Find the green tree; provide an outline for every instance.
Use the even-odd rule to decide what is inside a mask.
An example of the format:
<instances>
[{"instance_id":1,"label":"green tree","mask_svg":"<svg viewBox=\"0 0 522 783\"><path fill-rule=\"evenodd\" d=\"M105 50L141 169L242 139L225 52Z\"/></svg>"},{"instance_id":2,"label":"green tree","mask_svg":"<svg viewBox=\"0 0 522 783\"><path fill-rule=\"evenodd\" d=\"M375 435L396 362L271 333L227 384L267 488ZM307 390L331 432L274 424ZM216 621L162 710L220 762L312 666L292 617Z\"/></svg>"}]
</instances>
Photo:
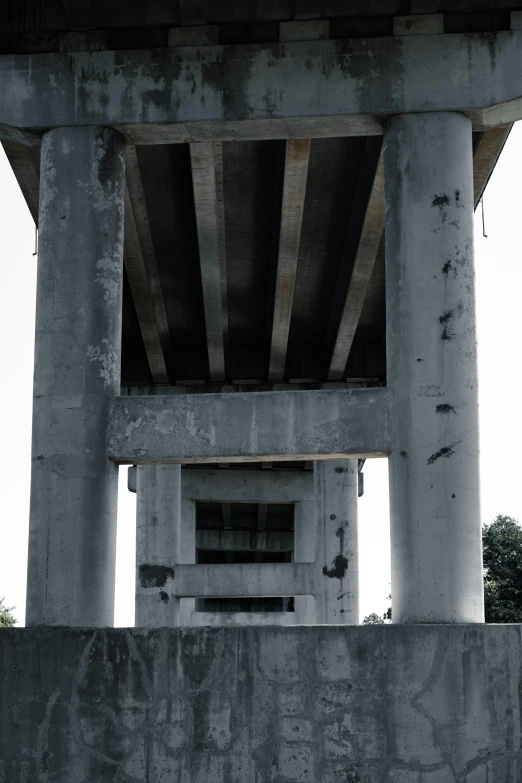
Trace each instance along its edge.
<instances>
[{"instance_id":1,"label":"green tree","mask_svg":"<svg viewBox=\"0 0 522 783\"><path fill-rule=\"evenodd\" d=\"M384 620L378 615L375 613L371 613L371 614L365 617L362 624L384 624Z\"/></svg>"},{"instance_id":2,"label":"green tree","mask_svg":"<svg viewBox=\"0 0 522 783\"><path fill-rule=\"evenodd\" d=\"M492 523L483 527L483 554L484 572L485 618L487 623L522 623L522 529L514 518L499 514Z\"/></svg>"},{"instance_id":3,"label":"green tree","mask_svg":"<svg viewBox=\"0 0 522 783\"><path fill-rule=\"evenodd\" d=\"M13 607L6 607L4 603L4 598L0 598L0 627L11 627L15 625L16 619L12 613Z\"/></svg>"}]
</instances>

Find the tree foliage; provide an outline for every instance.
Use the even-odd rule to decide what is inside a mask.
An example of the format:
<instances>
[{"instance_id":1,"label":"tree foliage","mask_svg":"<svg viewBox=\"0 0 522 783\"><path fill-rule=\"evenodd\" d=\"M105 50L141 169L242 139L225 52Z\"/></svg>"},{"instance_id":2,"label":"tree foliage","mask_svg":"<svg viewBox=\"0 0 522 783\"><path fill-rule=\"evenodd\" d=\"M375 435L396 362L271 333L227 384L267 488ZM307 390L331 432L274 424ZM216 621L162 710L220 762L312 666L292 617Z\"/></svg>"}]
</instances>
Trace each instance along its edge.
<instances>
[{"instance_id":1,"label":"tree foliage","mask_svg":"<svg viewBox=\"0 0 522 783\"><path fill-rule=\"evenodd\" d=\"M371 614L365 617L363 621L363 624L380 624L378 625L384 624L384 620L378 615L375 613L371 613Z\"/></svg>"},{"instance_id":2,"label":"tree foliage","mask_svg":"<svg viewBox=\"0 0 522 783\"><path fill-rule=\"evenodd\" d=\"M0 598L0 627L11 627L15 625L16 619L12 613L14 607L6 607L4 603L4 598Z\"/></svg>"},{"instance_id":3,"label":"tree foliage","mask_svg":"<svg viewBox=\"0 0 522 783\"><path fill-rule=\"evenodd\" d=\"M492 523L483 527L484 592L485 596L485 618L487 623L522 623L522 529L514 518L508 516L498 515Z\"/></svg>"}]
</instances>

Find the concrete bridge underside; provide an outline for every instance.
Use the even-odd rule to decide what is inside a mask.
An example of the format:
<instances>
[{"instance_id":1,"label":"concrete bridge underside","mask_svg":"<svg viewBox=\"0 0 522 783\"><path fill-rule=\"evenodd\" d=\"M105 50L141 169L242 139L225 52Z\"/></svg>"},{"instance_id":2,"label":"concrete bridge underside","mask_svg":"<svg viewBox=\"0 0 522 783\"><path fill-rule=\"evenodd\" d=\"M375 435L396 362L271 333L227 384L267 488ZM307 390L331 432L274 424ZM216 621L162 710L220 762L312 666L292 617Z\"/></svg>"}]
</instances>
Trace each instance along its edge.
<instances>
[{"instance_id":1,"label":"concrete bridge underside","mask_svg":"<svg viewBox=\"0 0 522 783\"><path fill-rule=\"evenodd\" d=\"M521 777L520 628L483 625L473 244L473 215L514 121L522 117L522 3L490 0L371 2L291 2L84 2L8 3L0 13L0 138L39 231L27 630L1 631L0 783L38 781L42 783L310 781L362 783L519 783ZM357 629L356 529L357 461L379 456L390 458L393 626ZM117 480L120 464L137 465L138 508L137 624L148 628L113 631ZM187 618L197 626L216 621L193 602L221 597L293 597L298 627L167 628ZM196 548L292 552L293 559L222 563L196 561ZM256 503L256 544L233 526L231 503ZM268 540L266 504L295 502L293 521ZM195 503L215 500L223 506L220 530L195 525ZM233 623L256 622L247 611Z\"/></svg>"}]
</instances>

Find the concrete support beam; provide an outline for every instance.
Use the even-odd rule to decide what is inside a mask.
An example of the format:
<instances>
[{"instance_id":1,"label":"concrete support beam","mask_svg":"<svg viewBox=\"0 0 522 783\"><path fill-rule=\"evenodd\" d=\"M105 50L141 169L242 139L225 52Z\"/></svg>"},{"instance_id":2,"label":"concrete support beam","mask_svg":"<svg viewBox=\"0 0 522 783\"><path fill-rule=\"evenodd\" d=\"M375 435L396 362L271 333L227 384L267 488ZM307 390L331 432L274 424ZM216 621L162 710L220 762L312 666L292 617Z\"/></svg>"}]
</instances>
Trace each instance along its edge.
<instances>
[{"instance_id":1,"label":"concrete support beam","mask_svg":"<svg viewBox=\"0 0 522 783\"><path fill-rule=\"evenodd\" d=\"M307 41L325 39L329 38L329 20L326 19L322 20L299 20L295 21L281 22L279 27L280 31L280 41Z\"/></svg>"},{"instance_id":2,"label":"concrete support beam","mask_svg":"<svg viewBox=\"0 0 522 783\"><path fill-rule=\"evenodd\" d=\"M36 226L38 226L39 184L39 176L37 164L35 157L39 152L32 148L18 144L4 141L2 145L12 168L29 210Z\"/></svg>"},{"instance_id":3,"label":"concrete support beam","mask_svg":"<svg viewBox=\"0 0 522 783\"><path fill-rule=\"evenodd\" d=\"M311 140L307 139L287 140L286 146L280 232L273 317L268 378L272 381L283 380L284 374L294 292L305 198Z\"/></svg>"},{"instance_id":4,"label":"concrete support beam","mask_svg":"<svg viewBox=\"0 0 522 783\"><path fill-rule=\"evenodd\" d=\"M190 149L198 238L208 352L210 382L225 381L225 351L228 340L228 318L227 297L223 177L222 143L214 144L191 144Z\"/></svg>"},{"instance_id":5,"label":"concrete support beam","mask_svg":"<svg viewBox=\"0 0 522 783\"><path fill-rule=\"evenodd\" d=\"M115 397L110 404L107 448L109 458L118 463L176 462L241 462L245 461L382 456L390 451L388 420L391 397L389 389L345 390L194 395L190 396Z\"/></svg>"},{"instance_id":6,"label":"concrete support beam","mask_svg":"<svg viewBox=\"0 0 522 783\"><path fill-rule=\"evenodd\" d=\"M522 31L522 11L511 11L510 18L510 29L513 31Z\"/></svg>"},{"instance_id":7,"label":"concrete support beam","mask_svg":"<svg viewBox=\"0 0 522 783\"><path fill-rule=\"evenodd\" d=\"M126 183L145 264L148 282L147 290L149 290L162 349L164 353L171 351L171 343L166 310L152 236L136 147L131 144L126 144Z\"/></svg>"},{"instance_id":8,"label":"concrete support beam","mask_svg":"<svg viewBox=\"0 0 522 783\"><path fill-rule=\"evenodd\" d=\"M358 547L358 460L332 460L327 461L316 461L314 465L314 480L317 523L315 567L316 573L315 606L315 623L359 624Z\"/></svg>"},{"instance_id":9,"label":"concrete support beam","mask_svg":"<svg viewBox=\"0 0 522 783\"><path fill-rule=\"evenodd\" d=\"M178 623L179 607L179 599L170 596L163 590L164 578L163 564L168 557L169 562L177 563L180 559L181 535L181 465L142 465L137 467L137 519L136 542L136 605L135 627L156 627L173 626Z\"/></svg>"},{"instance_id":10,"label":"concrete support beam","mask_svg":"<svg viewBox=\"0 0 522 783\"><path fill-rule=\"evenodd\" d=\"M240 46L214 46L148 50L6 55L0 56L0 91L3 125L21 129L43 130L59 126L103 124L122 129L135 144L218 141L223 139L302 138L355 135L377 135L382 133L382 119L400 113L431 111L462 111L471 117L476 130L522 118L522 77L519 66L522 49L522 31L485 34L417 35L376 38L288 42Z\"/></svg>"},{"instance_id":11,"label":"concrete support beam","mask_svg":"<svg viewBox=\"0 0 522 783\"><path fill-rule=\"evenodd\" d=\"M170 349L170 338L166 313L148 217L136 150L133 145L127 145L126 154L127 164L126 171L124 260L151 374L154 383L163 384L168 383L168 377L165 360L165 350Z\"/></svg>"},{"instance_id":12,"label":"concrete support beam","mask_svg":"<svg viewBox=\"0 0 522 783\"><path fill-rule=\"evenodd\" d=\"M483 133L475 150L473 161L473 172L474 202L476 208L484 192L511 130L513 124L509 123L488 130Z\"/></svg>"},{"instance_id":13,"label":"concrete support beam","mask_svg":"<svg viewBox=\"0 0 522 783\"><path fill-rule=\"evenodd\" d=\"M384 222L384 180L382 154L381 152L362 229L358 248L352 270L350 281L328 372L328 380L342 380L355 334L366 296L368 286L383 236Z\"/></svg>"},{"instance_id":14,"label":"concrete support beam","mask_svg":"<svg viewBox=\"0 0 522 783\"><path fill-rule=\"evenodd\" d=\"M473 194L471 121L460 113L431 113L395 117L387 130L384 149L386 217L388 383L393 387L395 404L389 418L394 447L389 459L391 520L393 621L397 623L472 623L484 620L479 491L479 458L473 244Z\"/></svg>"},{"instance_id":15,"label":"concrete support beam","mask_svg":"<svg viewBox=\"0 0 522 783\"><path fill-rule=\"evenodd\" d=\"M34 390L31 500L26 625L110 626L113 621L118 470L106 457L107 402L120 390L121 307L123 262L124 144L121 135L107 128L61 128L45 134L42 142Z\"/></svg>"},{"instance_id":16,"label":"concrete support beam","mask_svg":"<svg viewBox=\"0 0 522 783\"><path fill-rule=\"evenodd\" d=\"M223 526L225 530L232 530L231 511L231 504L227 502L228 503L222 503L222 514Z\"/></svg>"},{"instance_id":17,"label":"concrete support beam","mask_svg":"<svg viewBox=\"0 0 522 783\"><path fill-rule=\"evenodd\" d=\"M444 18L443 14L416 14L418 15L399 16L393 18L393 35L398 36L425 35L442 35L444 32Z\"/></svg>"},{"instance_id":18,"label":"concrete support beam","mask_svg":"<svg viewBox=\"0 0 522 783\"><path fill-rule=\"evenodd\" d=\"M274 597L304 595L312 595L314 591L314 582L313 567L306 563L276 564L190 565L181 565L172 568L173 574L168 576L164 589L170 595L180 597Z\"/></svg>"},{"instance_id":19,"label":"concrete support beam","mask_svg":"<svg viewBox=\"0 0 522 783\"><path fill-rule=\"evenodd\" d=\"M295 625L297 622L296 612L193 612L191 618L191 625L198 627L232 627L237 626L241 627L256 626L280 626Z\"/></svg>"},{"instance_id":20,"label":"concrete support beam","mask_svg":"<svg viewBox=\"0 0 522 783\"><path fill-rule=\"evenodd\" d=\"M60 52L97 51L106 50L107 30L84 30L80 32L76 31L72 32L67 32L60 35L59 40L59 48Z\"/></svg>"},{"instance_id":21,"label":"concrete support beam","mask_svg":"<svg viewBox=\"0 0 522 783\"><path fill-rule=\"evenodd\" d=\"M187 499L181 496L181 519L180 538L179 563L183 564L192 565L196 563L196 504L194 500ZM179 611L178 624L181 626L187 626L191 624L191 620L192 614L196 608L196 602L194 598L181 598L179 601Z\"/></svg>"},{"instance_id":22,"label":"concrete support beam","mask_svg":"<svg viewBox=\"0 0 522 783\"><path fill-rule=\"evenodd\" d=\"M222 551L240 551L273 552L294 551L294 536L292 532L267 531L258 527L258 531L230 530L196 530L196 545L198 549Z\"/></svg>"},{"instance_id":23,"label":"concrete support beam","mask_svg":"<svg viewBox=\"0 0 522 783\"><path fill-rule=\"evenodd\" d=\"M318 517L315 499L311 501L296 502L294 508L294 562L315 564L318 530ZM303 596L296 595L294 601L294 609L296 616L296 623L301 624L316 624L315 603L315 596L317 587L315 583L313 595ZM317 584L317 570L315 565L311 565L314 570L314 577Z\"/></svg>"},{"instance_id":24,"label":"concrete support beam","mask_svg":"<svg viewBox=\"0 0 522 783\"><path fill-rule=\"evenodd\" d=\"M219 38L219 30L217 25L196 25L198 26L170 28L168 32L168 46L177 48L191 46L202 46L217 45Z\"/></svg>"},{"instance_id":25,"label":"concrete support beam","mask_svg":"<svg viewBox=\"0 0 522 783\"><path fill-rule=\"evenodd\" d=\"M310 500L313 496L313 477L303 471L273 471L231 470L225 473L221 470L201 469L187 469L182 472L182 496L196 500L235 503L289 503L301 500Z\"/></svg>"}]
</instances>

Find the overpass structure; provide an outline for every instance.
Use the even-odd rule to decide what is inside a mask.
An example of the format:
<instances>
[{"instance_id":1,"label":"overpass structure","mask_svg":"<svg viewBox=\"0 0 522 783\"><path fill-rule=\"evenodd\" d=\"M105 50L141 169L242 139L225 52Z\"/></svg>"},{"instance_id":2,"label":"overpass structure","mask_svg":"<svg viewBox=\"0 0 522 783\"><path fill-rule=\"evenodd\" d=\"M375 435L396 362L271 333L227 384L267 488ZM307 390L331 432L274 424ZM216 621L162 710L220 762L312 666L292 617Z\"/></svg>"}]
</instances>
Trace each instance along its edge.
<instances>
[{"instance_id":1,"label":"overpass structure","mask_svg":"<svg viewBox=\"0 0 522 783\"><path fill-rule=\"evenodd\" d=\"M517 783L521 778L521 628L485 626L483 614L473 246L473 214L513 122L522 117L522 6L507 0L375 0L364 7L350 0L273 2L31 0L6 4L0 20L0 138L39 230L27 627L0 636L2 727L0 738L0 781L198 782ZM357 628L357 460L388 456L390 471L393 626ZM113 630L118 465L128 464L138 499L137 627ZM234 612L210 610L215 601L239 601Z\"/></svg>"}]
</instances>

